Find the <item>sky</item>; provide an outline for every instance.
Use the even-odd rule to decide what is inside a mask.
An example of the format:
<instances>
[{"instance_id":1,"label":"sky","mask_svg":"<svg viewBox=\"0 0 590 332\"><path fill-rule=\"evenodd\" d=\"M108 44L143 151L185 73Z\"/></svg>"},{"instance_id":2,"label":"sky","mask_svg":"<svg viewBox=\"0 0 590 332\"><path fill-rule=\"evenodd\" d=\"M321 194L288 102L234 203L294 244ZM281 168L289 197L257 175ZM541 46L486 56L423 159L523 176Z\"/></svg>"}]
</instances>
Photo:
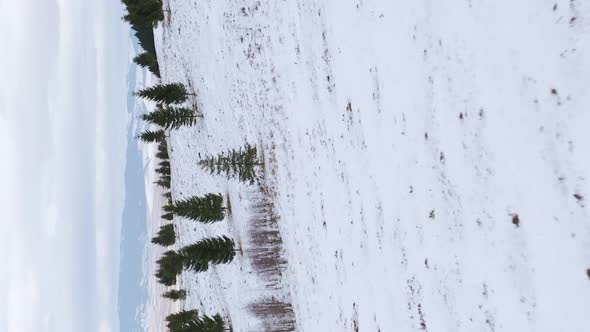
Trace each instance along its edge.
<instances>
[{"instance_id":1,"label":"sky","mask_svg":"<svg viewBox=\"0 0 590 332\"><path fill-rule=\"evenodd\" d=\"M14 332L43 331L75 332L84 331L119 331L117 307L121 221L125 195L124 179L128 116L126 109L127 86L126 78L129 61L129 43L128 26L121 22L122 8L118 1L42 0L0 0L0 64L2 71L0 82L0 176L0 223L3 239L0 244L0 331Z\"/></svg>"}]
</instances>

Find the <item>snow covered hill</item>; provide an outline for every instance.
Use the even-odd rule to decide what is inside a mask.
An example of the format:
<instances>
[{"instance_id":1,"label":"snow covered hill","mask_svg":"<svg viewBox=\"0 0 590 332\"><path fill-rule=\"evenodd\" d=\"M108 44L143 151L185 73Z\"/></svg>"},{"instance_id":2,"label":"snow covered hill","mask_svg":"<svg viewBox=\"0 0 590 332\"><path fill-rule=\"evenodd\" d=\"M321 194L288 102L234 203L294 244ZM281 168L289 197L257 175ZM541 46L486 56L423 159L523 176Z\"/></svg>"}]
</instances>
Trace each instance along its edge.
<instances>
[{"instance_id":1,"label":"snow covered hill","mask_svg":"<svg viewBox=\"0 0 590 332\"><path fill-rule=\"evenodd\" d=\"M490 0L407 1L379 0L283 0L269 1L169 0L170 18L156 31L162 81L190 83L204 118L197 126L172 132L170 139L173 193L176 199L209 192L220 192L230 198L232 217L211 227L180 219L180 245L192 243L206 235L226 234L235 238L244 252L232 263L200 274L184 273L181 284L191 292L184 307L230 318L235 331L265 331L264 322L273 322L256 303L284 303L274 314L294 319L298 331L467 331L587 331L590 327L590 223L588 205L590 198L590 3L579 0ZM241 146L246 142L257 145L265 160L265 177L261 188L209 175L196 164L203 157ZM253 262L257 215L256 205L262 201L281 237L281 257L288 263L277 270L281 282L267 282L277 275L262 275Z\"/></svg>"}]
</instances>

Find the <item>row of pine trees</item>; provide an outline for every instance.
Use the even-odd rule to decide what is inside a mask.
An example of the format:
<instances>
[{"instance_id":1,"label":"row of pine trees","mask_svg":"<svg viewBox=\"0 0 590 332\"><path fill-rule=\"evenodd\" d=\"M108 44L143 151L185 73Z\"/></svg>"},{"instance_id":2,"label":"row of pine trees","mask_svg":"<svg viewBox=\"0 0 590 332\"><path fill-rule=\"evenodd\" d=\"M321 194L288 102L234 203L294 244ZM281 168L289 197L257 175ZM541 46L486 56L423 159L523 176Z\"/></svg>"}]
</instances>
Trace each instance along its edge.
<instances>
[{"instance_id":1,"label":"row of pine trees","mask_svg":"<svg viewBox=\"0 0 590 332\"><path fill-rule=\"evenodd\" d=\"M174 201L170 190L172 186L171 165L168 150L167 133L171 130L176 130L184 126L194 126L201 117L195 109L181 106L192 96L182 84L174 83L172 84L161 84L138 91L136 95L150 101L157 103L156 110L144 115L142 119L158 129L145 131L138 136L142 142L157 144L158 167L154 171L160 176L156 184L166 190L164 196L168 202L163 209L162 219L172 221L176 215L204 223L218 222L224 219L226 207L223 206L223 196L213 193ZM177 250L168 250L156 262L158 266L155 276L159 282L167 286L176 285L178 276L184 271L202 272L208 270L211 265L226 264L232 261L236 253L234 241L226 236L207 238ZM166 319L168 329L172 332L199 332L203 331L218 332L227 331L227 326L221 315L217 314L213 316L201 315L195 310L184 310L169 315ZM176 244L176 234L174 224L170 223L162 226L151 242L166 247ZM187 294L185 290L172 289L161 295L173 301L184 300Z\"/></svg>"},{"instance_id":2,"label":"row of pine trees","mask_svg":"<svg viewBox=\"0 0 590 332\"><path fill-rule=\"evenodd\" d=\"M188 92L184 85L177 83L156 85L139 91L135 95L156 103L156 110L144 115L142 119L152 125L157 130L146 130L137 137L145 143L157 143L158 168L154 171L160 176L156 184L166 190L164 196L168 202L163 208L162 219L171 221L177 216L205 224L222 221L225 217L228 209L224 204L222 195L218 193L209 193L202 196L195 196L183 199L173 200L171 191L172 183L171 165L168 151L167 134L170 130L176 130L184 126L194 126L202 116L194 109L181 106L194 94ZM155 276L159 282L167 286L176 285L178 276L184 271L204 272L213 265L230 263L234 259L237 250L234 241L225 235L205 239L179 249L166 251L157 261L158 268ZM212 174L235 178L242 182L254 183L256 179L256 168L261 165L255 147L247 144L243 147L205 158L199 162L200 166ZM169 315L167 319L168 327L171 332L226 331L226 325L219 313L211 317L204 315L199 316L196 310L189 310ZM151 242L166 247L176 244L176 235L174 224L170 223L162 226ZM175 301L186 299L186 290L170 290L163 294L164 297Z\"/></svg>"},{"instance_id":3,"label":"row of pine trees","mask_svg":"<svg viewBox=\"0 0 590 332\"><path fill-rule=\"evenodd\" d=\"M195 106L188 106L190 99L197 95L180 83L169 83L151 86L135 92L137 96L156 104L155 110L142 116L143 120L150 124L153 129L144 131L138 137L142 142L158 144L156 156L159 161L155 171L158 175L157 185L165 190L164 196L167 202L163 209L162 219L172 221L178 216L204 224L219 222L225 218L229 207L224 205L223 196L218 193L209 193L204 195L174 200L171 192L172 180L171 166L167 139L170 131L197 124L203 117ZM176 250L167 250L157 261L158 268L155 275L159 282L167 286L176 286L178 276L184 271L204 272L214 265L232 263L238 249L233 240L226 236L218 236L204 239ZM140 44L145 51L134 58L135 63L147 69L159 78L160 72L154 42L153 29L165 18L161 0L122 0L128 12L122 19L130 23ZM213 175L221 175L251 184L255 183L257 170L260 163L255 146L247 144L243 147L202 159L198 165ZM230 329L220 314L212 316L201 315L195 310L183 310L166 317L167 325L170 332L221 332ZM151 242L166 247L176 244L176 233L174 223L169 223L162 226ZM174 301L185 300L187 293L184 289L170 289L161 296Z\"/></svg>"},{"instance_id":4,"label":"row of pine trees","mask_svg":"<svg viewBox=\"0 0 590 332\"><path fill-rule=\"evenodd\" d=\"M175 214L206 222L213 222L223 219L222 197L211 194L201 198L197 197L177 202L172 201L171 186L171 167L169 158L166 131L194 125L201 116L192 108L177 106L186 102L193 94L188 92L183 84L164 84L144 89L138 92L138 96L157 103L156 111L144 115L142 119L158 127L158 129L144 132L139 137L142 141L158 143L157 157L159 162L156 172L160 175L156 184L167 190L164 195L168 202L162 218L166 220L173 220ZM227 237L223 236L203 240L177 251L169 250L157 262L159 266L156 276L164 285L175 285L177 276L184 270L206 271L210 265L228 263L232 261L236 253L234 241ZM133 61L138 65L147 69L158 78L161 76L155 47L153 30L164 18L163 4L161 0L121 0L128 11L123 20L130 23L144 52L136 56ZM201 315L195 310L184 310L166 317L168 329L172 332L222 332L227 330L226 324L219 313L213 316ZM175 245L176 235L173 223L162 226L158 233L151 241L155 244L166 246ZM186 299L186 291L173 289L164 293L163 297L175 301Z\"/></svg>"}]
</instances>

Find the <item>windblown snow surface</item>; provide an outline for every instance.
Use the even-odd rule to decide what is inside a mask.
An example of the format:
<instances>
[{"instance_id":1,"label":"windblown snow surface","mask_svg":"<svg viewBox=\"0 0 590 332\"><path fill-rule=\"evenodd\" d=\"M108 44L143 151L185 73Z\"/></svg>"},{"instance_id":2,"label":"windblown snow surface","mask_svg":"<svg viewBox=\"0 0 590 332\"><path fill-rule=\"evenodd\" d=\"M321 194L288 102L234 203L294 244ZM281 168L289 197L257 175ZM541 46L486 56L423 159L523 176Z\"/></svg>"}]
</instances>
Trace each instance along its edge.
<instances>
[{"instance_id":1,"label":"windblown snow surface","mask_svg":"<svg viewBox=\"0 0 590 332\"><path fill-rule=\"evenodd\" d=\"M180 285L191 293L181 307L212 315L219 312L232 323L234 331L272 331L272 321L282 318L257 312L254 304L272 300L291 305L296 331L588 331L590 327L590 223L587 203L590 198L590 63L590 3L578 0L447 0L385 1L370 0L169 1L170 17L156 30L162 81L187 83L198 95L195 99L204 117L196 126L172 132L170 142L174 199L218 191L227 197L233 211L228 219L210 226L176 218L181 246L211 235L225 234L234 238L241 249L234 262L202 273L183 272ZM256 145L265 163L261 185L249 185L206 173L196 163L203 157L241 146L247 142ZM286 261L278 282L254 266L255 207L263 199L281 236L281 258ZM164 330L163 322L149 330Z\"/></svg>"}]
</instances>

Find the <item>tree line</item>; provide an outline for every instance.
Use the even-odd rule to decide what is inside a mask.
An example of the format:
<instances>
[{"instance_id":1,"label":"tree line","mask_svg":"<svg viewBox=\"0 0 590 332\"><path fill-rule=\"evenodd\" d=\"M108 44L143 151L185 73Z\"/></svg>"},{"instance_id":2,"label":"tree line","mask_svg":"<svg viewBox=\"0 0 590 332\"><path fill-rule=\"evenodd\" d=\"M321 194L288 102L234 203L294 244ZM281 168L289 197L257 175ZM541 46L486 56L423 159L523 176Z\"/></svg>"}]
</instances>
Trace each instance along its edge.
<instances>
[{"instance_id":1,"label":"tree line","mask_svg":"<svg viewBox=\"0 0 590 332\"><path fill-rule=\"evenodd\" d=\"M161 0L122 0L128 13L121 18L130 24L141 47L143 48L144 52L136 56L133 61L140 66L146 68L156 76L160 78L160 73L155 46L153 28L157 26L159 22L164 21L164 15L163 4Z\"/></svg>"},{"instance_id":2,"label":"tree line","mask_svg":"<svg viewBox=\"0 0 590 332\"><path fill-rule=\"evenodd\" d=\"M157 144L157 167L155 171L159 176L156 184L167 191L163 194L167 201L163 208L162 219L172 221L177 216L205 224L223 221L229 208L224 204L222 194L214 193L174 200L171 193L172 181L170 156L168 150L168 132L186 126L195 126L202 117L197 109L184 106L196 94L189 92L182 83L168 83L147 87L136 92L135 95L152 102L156 102L156 110L142 116L143 120L155 127L141 133L138 137L141 142ZM167 250L157 261L157 270L155 276L160 283L167 286L177 285L177 277L184 271L204 272L208 270L212 265L227 264L233 260L237 251L233 240L225 235L203 239L195 243L176 250ZM229 150L220 154L208 156L199 161L198 165L213 175L221 175L251 184L255 182L258 168L262 164L259 160L256 147L246 144L243 148ZM187 311L191 314L171 314L168 318L168 328L172 331L192 332L205 331L225 331L225 324L221 316L198 316L195 311ZM174 245L176 241L176 233L174 224L164 224L152 239L152 243L166 247ZM173 290L166 291L162 296L173 301L186 299L186 290Z\"/></svg>"}]
</instances>

